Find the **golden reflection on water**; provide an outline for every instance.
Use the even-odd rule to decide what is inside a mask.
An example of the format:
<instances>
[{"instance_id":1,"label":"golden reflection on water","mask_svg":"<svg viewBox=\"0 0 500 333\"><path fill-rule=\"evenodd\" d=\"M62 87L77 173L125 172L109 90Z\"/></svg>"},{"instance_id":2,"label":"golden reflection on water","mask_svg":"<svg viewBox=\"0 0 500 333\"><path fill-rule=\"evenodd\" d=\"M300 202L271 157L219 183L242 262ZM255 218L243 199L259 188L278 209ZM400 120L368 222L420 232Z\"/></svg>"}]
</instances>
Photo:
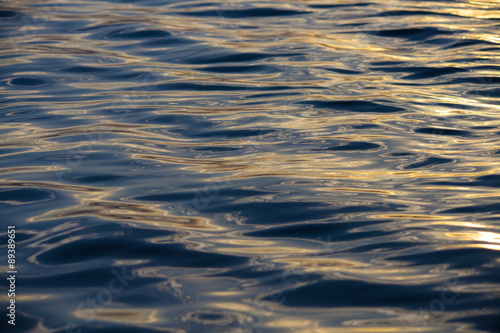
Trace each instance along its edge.
<instances>
[{"instance_id":1,"label":"golden reflection on water","mask_svg":"<svg viewBox=\"0 0 500 333\"><path fill-rule=\"evenodd\" d=\"M165 210L156 208L155 205L135 204L114 201L94 200L82 200L81 206L75 206L68 208L52 210L42 215L36 216L28 219L28 222L35 222L63 218L83 216L95 216L107 220L141 222L164 227L168 225L172 227L179 227L187 229L204 229L211 230L220 229L220 227L210 224L208 219L199 217L176 216L171 214Z\"/></svg>"},{"instance_id":2,"label":"golden reflection on water","mask_svg":"<svg viewBox=\"0 0 500 333\"><path fill-rule=\"evenodd\" d=\"M423 283L438 282L443 279L443 273L437 267L430 271L428 267L405 267L406 263L390 262L379 260L372 260L365 262L357 262L350 260L344 260L340 258L336 258L308 257L306 256L299 259L277 259L276 261L288 264L287 269L295 273L298 269L306 274L321 273L325 279L338 279L347 276L351 278L367 281L374 283L397 283L400 285L419 286ZM450 270L449 277L453 276Z\"/></svg>"},{"instance_id":3,"label":"golden reflection on water","mask_svg":"<svg viewBox=\"0 0 500 333\"><path fill-rule=\"evenodd\" d=\"M158 316L158 311L153 309L148 310L146 309L129 309L131 308L123 309L116 308L118 309L104 308L106 309L100 309L100 311L94 311L96 320L101 321L113 322L120 323L126 323L130 325L153 324L158 324L161 320ZM86 315L85 311L75 311L73 314L75 317L83 319L88 320L88 316Z\"/></svg>"},{"instance_id":4,"label":"golden reflection on water","mask_svg":"<svg viewBox=\"0 0 500 333\"><path fill-rule=\"evenodd\" d=\"M383 328L376 326L377 327L372 327L365 325L359 328L351 327L321 327L320 323L307 320L298 320L294 318L289 318L287 319L279 319L275 321L271 321L268 325L269 327L274 328L288 329L294 327L294 332L301 333L371 333L404 332L425 332L426 328L408 327L401 326L399 327L389 327Z\"/></svg>"}]
</instances>

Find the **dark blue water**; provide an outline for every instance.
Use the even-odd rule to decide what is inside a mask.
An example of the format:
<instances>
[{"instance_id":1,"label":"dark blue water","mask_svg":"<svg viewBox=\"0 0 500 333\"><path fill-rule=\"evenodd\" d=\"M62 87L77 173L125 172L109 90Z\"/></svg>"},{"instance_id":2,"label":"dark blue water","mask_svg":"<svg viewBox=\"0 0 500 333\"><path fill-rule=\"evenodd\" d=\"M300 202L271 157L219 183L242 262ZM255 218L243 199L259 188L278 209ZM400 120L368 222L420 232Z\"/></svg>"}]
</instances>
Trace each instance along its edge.
<instances>
[{"instance_id":1,"label":"dark blue water","mask_svg":"<svg viewBox=\"0 0 500 333\"><path fill-rule=\"evenodd\" d=\"M341 333L364 332L500 332L500 6L497 0L425 1L327 1L321 0L287 1L58 0L4 1L0 13L0 134L0 180L2 287L1 332L122 332L263 332ZM7 267L8 226L16 226L16 326L9 324Z\"/></svg>"}]
</instances>

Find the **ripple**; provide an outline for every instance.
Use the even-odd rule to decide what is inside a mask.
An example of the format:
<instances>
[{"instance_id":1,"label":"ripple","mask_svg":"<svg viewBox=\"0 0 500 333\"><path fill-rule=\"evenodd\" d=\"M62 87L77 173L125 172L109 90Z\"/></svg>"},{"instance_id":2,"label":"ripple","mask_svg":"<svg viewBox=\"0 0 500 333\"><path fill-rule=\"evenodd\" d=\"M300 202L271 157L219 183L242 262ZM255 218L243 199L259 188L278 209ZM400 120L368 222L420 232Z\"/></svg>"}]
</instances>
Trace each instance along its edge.
<instances>
[{"instance_id":1,"label":"ripple","mask_svg":"<svg viewBox=\"0 0 500 333\"><path fill-rule=\"evenodd\" d=\"M197 323L197 324L208 325L225 326L237 323L242 323L246 319L244 315L238 314L227 313L222 311L206 310L200 310L198 311L192 312L182 315L181 320L186 321Z\"/></svg>"},{"instance_id":2,"label":"ripple","mask_svg":"<svg viewBox=\"0 0 500 333\"><path fill-rule=\"evenodd\" d=\"M451 129L441 128L436 128L429 127L425 128L419 128L415 130L416 133L431 134L437 135L454 136L471 136L472 134L471 132L467 131Z\"/></svg>"},{"instance_id":3,"label":"ripple","mask_svg":"<svg viewBox=\"0 0 500 333\"><path fill-rule=\"evenodd\" d=\"M432 185L455 186L459 187L464 186L473 186L496 187L500 187L500 175L487 175L485 176L475 177L474 181L470 181L464 182L466 181L458 182L435 182L423 183L426 184Z\"/></svg>"},{"instance_id":4,"label":"ripple","mask_svg":"<svg viewBox=\"0 0 500 333\"><path fill-rule=\"evenodd\" d=\"M33 188L31 189L20 189L0 190L0 203L12 205L20 205L31 204L37 202L41 202L51 200L55 198L54 194L49 191Z\"/></svg>"},{"instance_id":5,"label":"ripple","mask_svg":"<svg viewBox=\"0 0 500 333\"><path fill-rule=\"evenodd\" d=\"M404 169L429 168L433 168L433 167L455 162L455 160L451 159L437 157L433 156L429 156L424 158L417 162L412 163L405 166L404 165Z\"/></svg>"},{"instance_id":6,"label":"ripple","mask_svg":"<svg viewBox=\"0 0 500 333\"><path fill-rule=\"evenodd\" d=\"M223 63L246 62L250 62L264 59L269 58L284 57L288 57L300 55L302 54L298 53L285 54L264 53L260 53L249 52L245 53L240 53L220 56L219 54L211 56L197 57L189 61L190 64L206 64Z\"/></svg>"},{"instance_id":7,"label":"ripple","mask_svg":"<svg viewBox=\"0 0 500 333\"><path fill-rule=\"evenodd\" d=\"M39 78L31 77L17 77L8 81L8 84L13 86L32 87L37 87L47 85L48 83L47 81Z\"/></svg>"},{"instance_id":8,"label":"ripple","mask_svg":"<svg viewBox=\"0 0 500 333\"><path fill-rule=\"evenodd\" d=\"M309 101L307 102L301 102L301 104L307 104L312 105L317 108L323 108L337 110L357 112L377 112L386 113L401 112L405 110L403 108L385 105L373 102L365 101Z\"/></svg>"},{"instance_id":9,"label":"ripple","mask_svg":"<svg viewBox=\"0 0 500 333\"><path fill-rule=\"evenodd\" d=\"M268 17L281 16L300 15L304 15L310 12L304 11L291 10L279 9L270 7L270 8L261 7L259 8L253 8L238 10L233 10L227 9L223 10L205 11L183 12L179 14L196 16L203 17L214 17L235 18L257 18Z\"/></svg>"},{"instance_id":10,"label":"ripple","mask_svg":"<svg viewBox=\"0 0 500 333\"><path fill-rule=\"evenodd\" d=\"M421 286L418 290L411 286L384 285L352 280L331 280L317 282L313 284L297 288L296 290L283 293L285 298L284 305L299 307L305 302L312 307L326 307L333 308L346 306L347 307L375 306L384 307L404 307L417 309L419 305L430 299L439 298L439 291L433 291L431 286ZM363 298L351 297L346 298L342 295L362 293Z\"/></svg>"},{"instance_id":11,"label":"ripple","mask_svg":"<svg viewBox=\"0 0 500 333\"><path fill-rule=\"evenodd\" d=\"M235 256L223 255L189 250L180 245L175 244L158 244L141 242L141 241L131 243L119 238L126 238L113 236L112 238L94 237L90 239L80 240L75 240L68 244L61 244L52 250L46 251L36 256L36 260L40 263L55 263L58 265L71 263L72 264L80 263L86 261L108 259L118 260L123 259L142 259L153 262L162 261L161 258L170 258L165 264L171 267L182 267L187 264L190 267L230 267L244 264L246 259ZM104 241L107 245L106 250L100 246ZM160 236L159 232L156 236Z\"/></svg>"},{"instance_id":12,"label":"ripple","mask_svg":"<svg viewBox=\"0 0 500 333\"><path fill-rule=\"evenodd\" d=\"M366 142L351 142L347 143L332 147L326 149L328 150L333 151L360 151L377 149L381 147L380 145L372 143Z\"/></svg>"},{"instance_id":13,"label":"ripple","mask_svg":"<svg viewBox=\"0 0 500 333\"><path fill-rule=\"evenodd\" d=\"M412 40L419 40L424 39L438 35L454 34L452 32L448 31L437 28L426 27L424 28L418 28L396 29L382 30L376 33L378 35L382 37L391 37L402 38Z\"/></svg>"}]
</instances>

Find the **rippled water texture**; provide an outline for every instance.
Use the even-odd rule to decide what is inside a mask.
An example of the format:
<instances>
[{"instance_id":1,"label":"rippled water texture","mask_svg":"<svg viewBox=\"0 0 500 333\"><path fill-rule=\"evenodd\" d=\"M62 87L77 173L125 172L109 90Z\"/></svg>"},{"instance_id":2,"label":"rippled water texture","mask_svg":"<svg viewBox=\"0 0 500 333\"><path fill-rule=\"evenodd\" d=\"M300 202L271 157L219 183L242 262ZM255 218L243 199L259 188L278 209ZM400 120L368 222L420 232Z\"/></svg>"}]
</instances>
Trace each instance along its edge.
<instances>
[{"instance_id":1,"label":"rippled water texture","mask_svg":"<svg viewBox=\"0 0 500 333\"><path fill-rule=\"evenodd\" d=\"M16 225L17 264L16 327L9 326L5 317L6 283L2 284L2 332L265 332L500 332L500 167L500 3L495 0L430 1L392 0L354 1L297 0L256 1L86 0L4 1L1 12L0 91L1 96L0 189L2 258L6 258L7 225Z\"/></svg>"}]
</instances>

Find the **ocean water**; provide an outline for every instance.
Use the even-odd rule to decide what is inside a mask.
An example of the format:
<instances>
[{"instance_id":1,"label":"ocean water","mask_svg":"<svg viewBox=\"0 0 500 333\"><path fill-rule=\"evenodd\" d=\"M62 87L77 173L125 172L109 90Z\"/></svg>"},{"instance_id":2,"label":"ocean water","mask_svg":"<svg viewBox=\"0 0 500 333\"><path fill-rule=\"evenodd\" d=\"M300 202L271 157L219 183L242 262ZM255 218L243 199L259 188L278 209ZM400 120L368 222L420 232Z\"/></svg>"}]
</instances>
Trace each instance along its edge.
<instances>
[{"instance_id":1,"label":"ocean water","mask_svg":"<svg viewBox=\"0 0 500 333\"><path fill-rule=\"evenodd\" d=\"M2 298L1 332L65 333L134 332L262 332L343 333L364 332L500 332L500 3L496 0L415 1L410 0L184 1L160 0L11 0L2 2L0 13L0 178ZM15 297L8 296L7 270L15 269ZM8 239L15 239L15 265L8 266ZM9 323L9 303L15 299L15 326Z\"/></svg>"}]
</instances>

